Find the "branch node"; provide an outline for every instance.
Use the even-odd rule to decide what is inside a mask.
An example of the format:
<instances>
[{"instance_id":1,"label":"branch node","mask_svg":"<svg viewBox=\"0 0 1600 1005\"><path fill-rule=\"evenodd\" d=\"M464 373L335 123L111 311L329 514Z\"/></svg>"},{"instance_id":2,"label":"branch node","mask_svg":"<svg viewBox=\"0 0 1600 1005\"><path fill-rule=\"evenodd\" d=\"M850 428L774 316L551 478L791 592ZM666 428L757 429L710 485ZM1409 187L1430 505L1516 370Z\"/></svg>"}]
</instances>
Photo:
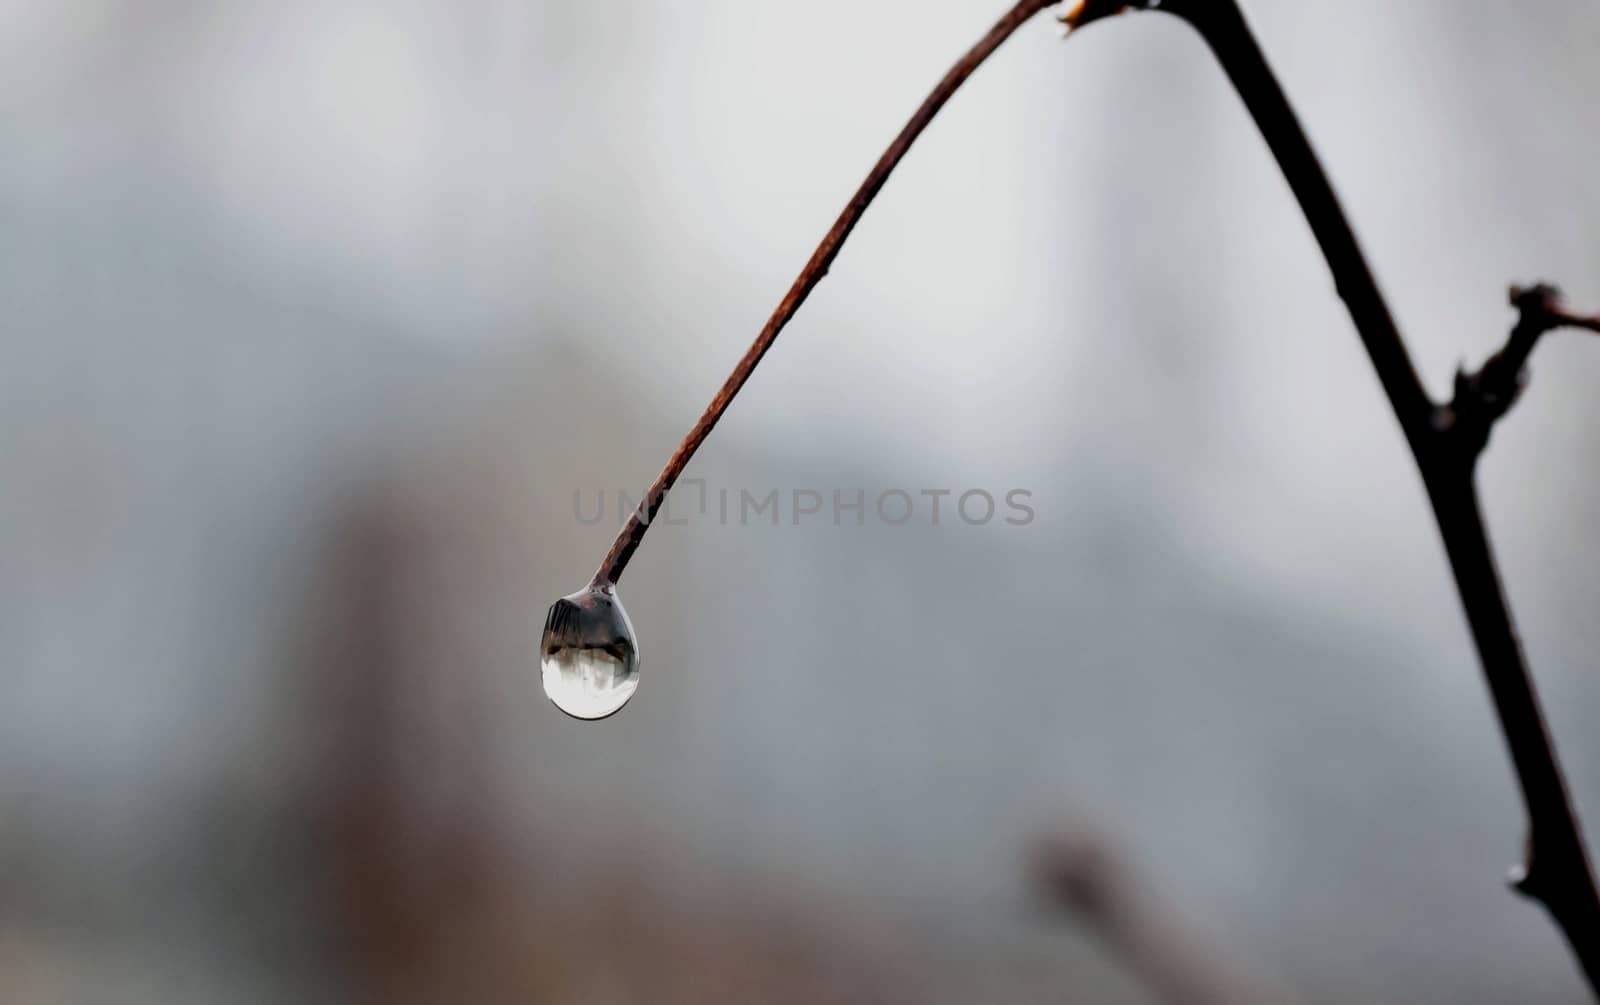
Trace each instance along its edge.
<instances>
[{"instance_id":1,"label":"branch node","mask_svg":"<svg viewBox=\"0 0 1600 1005\"><path fill-rule=\"evenodd\" d=\"M1450 409L1452 430L1473 458L1487 445L1492 426L1506 414L1519 398L1528 383L1526 364L1534 348L1543 334L1558 328L1577 328L1600 332L1600 317L1574 314L1565 308L1559 288L1552 283L1540 282L1527 286L1512 285L1507 298L1519 315L1503 347L1488 358L1476 372L1470 372L1458 367Z\"/></svg>"}]
</instances>

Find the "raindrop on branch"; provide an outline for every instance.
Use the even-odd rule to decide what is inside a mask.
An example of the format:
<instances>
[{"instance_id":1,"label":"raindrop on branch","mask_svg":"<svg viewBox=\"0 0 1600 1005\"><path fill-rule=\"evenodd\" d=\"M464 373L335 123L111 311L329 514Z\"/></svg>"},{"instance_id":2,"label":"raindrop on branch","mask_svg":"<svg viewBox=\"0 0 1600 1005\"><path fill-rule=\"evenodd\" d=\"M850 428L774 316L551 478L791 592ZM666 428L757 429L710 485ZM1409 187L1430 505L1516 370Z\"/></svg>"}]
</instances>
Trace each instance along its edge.
<instances>
[{"instance_id":1,"label":"raindrop on branch","mask_svg":"<svg viewBox=\"0 0 1600 1005\"><path fill-rule=\"evenodd\" d=\"M632 626L611 584L593 585L555 602L548 613L541 645L542 684L549 699L567 715L584 720L603 719L617 712L629 701L638 685L639 657Z\"/></svg>"}]
</instances>

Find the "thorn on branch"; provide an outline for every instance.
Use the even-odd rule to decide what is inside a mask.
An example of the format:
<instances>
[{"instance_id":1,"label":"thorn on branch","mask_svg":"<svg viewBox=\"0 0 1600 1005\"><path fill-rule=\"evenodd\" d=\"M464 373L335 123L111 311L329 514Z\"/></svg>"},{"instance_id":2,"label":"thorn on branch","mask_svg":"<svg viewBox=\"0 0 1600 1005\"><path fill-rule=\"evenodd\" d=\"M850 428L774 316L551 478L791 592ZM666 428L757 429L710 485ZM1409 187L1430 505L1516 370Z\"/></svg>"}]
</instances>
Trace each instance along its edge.
<instances>
[{"instance_id":1,"label":"thorn on branch","mask_svg":"<svg viewBox=\"0 0 1600 1005\"><path fill-rule=\"evenodd\" d=\"M1474 455L1484 448L1493 424L1506 414L1520 396L1527 383L1526 364L1538 340L1547 332L1561 328L1574 328L1600 332L1600 316L1575 314L1565 308L1559 289L1548 282L1525 287L1512 286L1508 301L1518 312L1518 318L1502 348L1487 359L1477 371L1470 373L1458 368L1451 408L1453 428Z\"/></svg>"}]
</instances>

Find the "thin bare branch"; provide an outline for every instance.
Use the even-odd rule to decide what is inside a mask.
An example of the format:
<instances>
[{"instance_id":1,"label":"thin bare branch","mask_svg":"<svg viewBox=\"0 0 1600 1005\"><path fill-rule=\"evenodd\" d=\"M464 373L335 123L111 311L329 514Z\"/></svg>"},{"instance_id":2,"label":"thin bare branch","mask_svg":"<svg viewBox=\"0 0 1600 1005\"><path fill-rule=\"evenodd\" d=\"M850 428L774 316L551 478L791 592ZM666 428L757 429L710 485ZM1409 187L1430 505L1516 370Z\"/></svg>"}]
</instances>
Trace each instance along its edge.
<instances>
[{"instance_id":1,"label":"thin bare branch","mask_svg":"<svg viewBox=\"0 0 1600 1005\"><path fill-rule=\"evenodd\" d=\"M593 585L615 584L685 466L701 445L780 333L824 276L852 230L911 146L955 92L988 57L1026 21L1060 0L1019 0L939 81L882 154L808 260L796 280L716 395L665 465L636 510L630 515L595 574Z\"/></svg>"}]
</instances>

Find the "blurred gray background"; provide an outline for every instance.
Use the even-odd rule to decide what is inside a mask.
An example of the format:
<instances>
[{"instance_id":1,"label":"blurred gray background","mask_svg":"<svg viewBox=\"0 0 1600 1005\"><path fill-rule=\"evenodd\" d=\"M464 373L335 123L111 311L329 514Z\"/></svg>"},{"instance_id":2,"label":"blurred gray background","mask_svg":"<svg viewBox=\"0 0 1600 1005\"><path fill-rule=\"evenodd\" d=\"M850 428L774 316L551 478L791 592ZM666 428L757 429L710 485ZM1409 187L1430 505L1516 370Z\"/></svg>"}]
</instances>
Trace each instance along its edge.
<instances>
[{"instance_id":1,"label":"blurred gray background","mask_svg":"<svg viewBox=\"0 0 1600 1005\"><path fill-rule=\"evenodd\" d=\"M971 0L756 2L0 0L0 998L16 1002L627 1001L1149 1001L1149 990L1090 930L1042 911L1024 868L1030 841L1087 827L1105 835L1171 907L1312 1001L1584 1001L1583 985L1554 926L1501 882L1524 836L1520 803L1421 488L1381 393L1286 186L1208 53L1175 19L1125 16L1062 42L1046 16L1022 30L937 118L688 472L715 490L1028 489L1038 517L1027 526L805 522L656 526L621 585L645 658L633 705L600 725L567 721L539 692L535 643L547 604L585 583L617 527L574 519L573 492L638 495L707 401L874 158L925 91L1003 7ZM1245 6L1343 197L1433 392L1504 338L1508 282L1553 279L1578 307L1600 308L1598 9L1589 3L1251 1ZM1496 432L1481 478L1504 575L1580 806L1598 821L1600 592L1600 343L1567 335L1540 347L1531 392Z\"/></svg>"}]
</instances>

